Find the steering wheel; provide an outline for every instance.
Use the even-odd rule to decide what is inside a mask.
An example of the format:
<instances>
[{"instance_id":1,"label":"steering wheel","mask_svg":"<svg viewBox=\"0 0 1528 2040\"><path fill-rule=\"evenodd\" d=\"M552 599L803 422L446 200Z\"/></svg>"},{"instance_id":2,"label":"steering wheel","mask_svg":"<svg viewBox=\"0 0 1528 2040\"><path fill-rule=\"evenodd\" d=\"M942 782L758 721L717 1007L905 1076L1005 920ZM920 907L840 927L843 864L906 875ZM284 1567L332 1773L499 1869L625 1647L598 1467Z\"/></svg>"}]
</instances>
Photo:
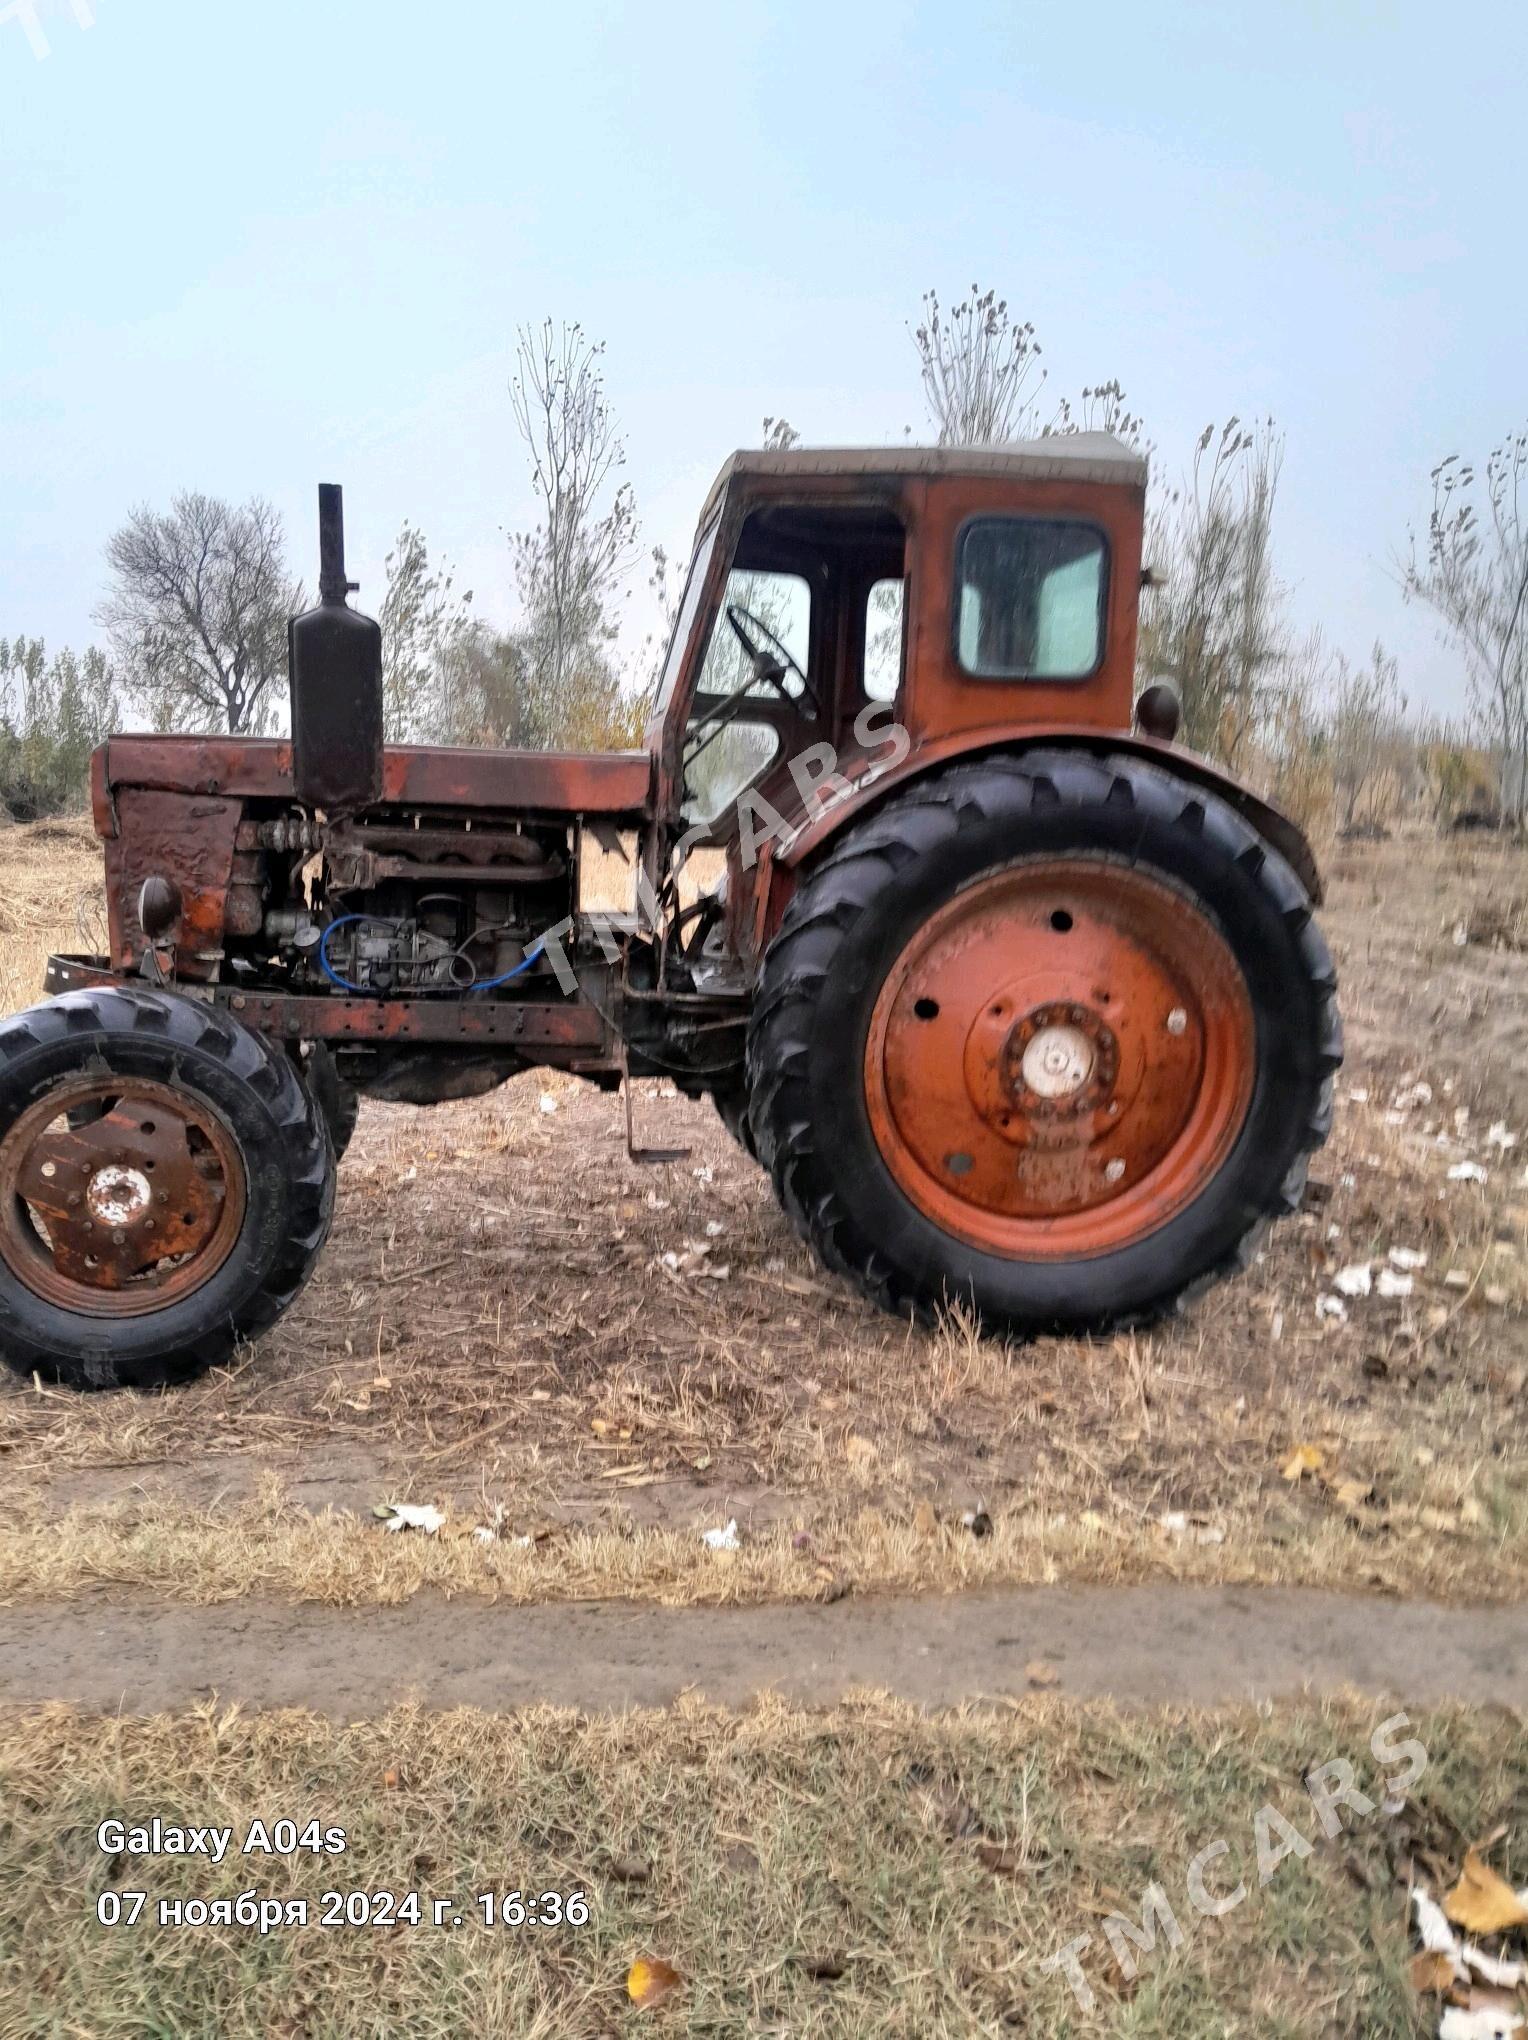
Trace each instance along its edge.
<instances>
[{"instance_id":1,"label":"steering wheel","mask_svg":"<svg viewBox=\"0 0 1528 2040\"><path fill-rule=\"evenodd\" d=\"M749 661L755 679L770 685L788 706L796 706L795 699L785 685L785 674L792 671L799 680L802 694L815 717L821 717L821 704L803 669L782 641L756 614L740 605L728 603L725 613L728 623Z\"/></svg>"}]
</instances>

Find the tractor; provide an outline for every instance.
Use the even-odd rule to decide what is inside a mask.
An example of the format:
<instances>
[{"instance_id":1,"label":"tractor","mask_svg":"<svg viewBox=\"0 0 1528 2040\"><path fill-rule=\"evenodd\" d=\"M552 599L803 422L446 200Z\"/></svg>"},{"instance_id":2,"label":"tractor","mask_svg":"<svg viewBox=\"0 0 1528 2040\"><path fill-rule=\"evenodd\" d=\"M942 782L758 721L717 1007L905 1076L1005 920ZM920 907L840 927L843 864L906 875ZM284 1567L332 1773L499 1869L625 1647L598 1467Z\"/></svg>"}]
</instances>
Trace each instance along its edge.
<instances>
[{"instance_id":1,"label":"tractor","mask_svg":"<svg viewBox=\"0 0 1528 2040\"><path fill-rule=\"evenodd\" d=\"M889 1312L926 1320L957 1306L995 1335L1081 1334L1157 1320L1246 1265L1271 1222L1301 1204L1308 1159L1327 1134L1342 1039L1311 846L1291 820L1176 739L1180 707L1171 686L1134 687L1147 469L1137 452L1101 433L987 447L740 451L706 498L644 750L596 755L385 744L380 629L349 605L338 488L320 488L320 602L290 624L290 738L115 734L94 753L90 801L104 856L110 954L50 958L43 1001L0 1024L0 1350L14 1367L87 1389L182 1382L272 1326L309 1279L329 1229L339 1162L364 1097L424 1104L479 1095L538 1064L627 1092L627 1145L634 1146L630 1079L658 1076L715 1106L821 1260ZM598 913L583 898L592 848L630 859L633 899L622 913Z\"/></svg>"}]
</instances>

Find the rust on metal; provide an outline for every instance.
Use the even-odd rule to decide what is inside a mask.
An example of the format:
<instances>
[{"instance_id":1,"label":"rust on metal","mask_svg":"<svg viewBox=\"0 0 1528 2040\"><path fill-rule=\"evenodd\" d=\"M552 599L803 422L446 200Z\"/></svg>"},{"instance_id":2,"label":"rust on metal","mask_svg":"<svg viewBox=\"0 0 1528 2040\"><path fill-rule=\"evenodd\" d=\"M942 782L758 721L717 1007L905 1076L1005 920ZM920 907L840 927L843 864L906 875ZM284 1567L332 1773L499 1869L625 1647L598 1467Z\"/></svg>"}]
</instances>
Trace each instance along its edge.
<instances>
[{"instance_id":1,"label":"rust on metal","mask_svg":"<svg viewBox=\"0 0 1528 2040\"><path fill-rule=\"evenodd\" d=\"M1186 1206L1223 1163L1246 1117L1255 1065L1254 1023L1242 975L1221 936L1187 898L1158 880L1103 858L1024 861L977 880L919 928L891 969L874 1010L865 1052L864 1079L871 1129L892 1176L916 1207L945 1230L985 1251L1025 1259L1073 1258L1112 1251L1155 1230Z\"/></svg>"},{"instance_id":2,"label":"rust on metal","mask_svg":"<svg viewBox=\"0 0 1528 2040\"><path fill-rule=\"evenodd\" d=\"M0 1141L0 1258L31 1292L67 1310L102 1317L135 1316L159 1310L202 1286L226 1260L242 1225L246 1199L244 1170L233 1135L213 1108L176 1086L136 1077L85 1074L56 1086L22 1113Z\"/></svg>"},{"instance_id":3,"label":"rust on metal","mask_svg":"<svg viewBox=\"0 0 1528 2040\"><path fill-rule=\"evenodd\" d=\"M651 811L652 759L646 751L586 755L547 751L391 746L384 751L381 805L424 809L474 808L502 816L514 813L609 815L639 820ZM104 790L133 787L169 792L291 802L294 798L290 741L282 739L148 734L113 735L106 746L99 777Z\"/></svg>"},{"instance_id":4,"label":"rust on metal","mask_svg":"<svg viewBox=\"0 0 1528 2040\"><path fill-rule=\"evenodd\" d=\"M182 901L176 938L178 970L190 979L210 978L222 954L231 886L243 885L246 899L253 875L236 847L242 805L236 800L181 794L125 784L114 795L119 832L105 841L105 863L108 921L113 962L123 969L132 969L149 945L137 918L137 904L145 881L155 876L171 879L180 889ZM235 892L236 912L250 913Z\"/></svg>"}]
</instances>

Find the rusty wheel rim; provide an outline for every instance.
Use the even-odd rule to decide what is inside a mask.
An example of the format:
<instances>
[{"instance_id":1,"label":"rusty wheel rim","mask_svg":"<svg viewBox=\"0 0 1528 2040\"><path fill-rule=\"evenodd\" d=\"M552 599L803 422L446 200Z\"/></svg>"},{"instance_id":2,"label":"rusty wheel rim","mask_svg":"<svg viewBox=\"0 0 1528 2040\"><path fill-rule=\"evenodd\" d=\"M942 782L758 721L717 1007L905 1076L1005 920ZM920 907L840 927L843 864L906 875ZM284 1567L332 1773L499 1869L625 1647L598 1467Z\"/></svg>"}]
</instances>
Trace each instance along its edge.
<instances>
[{"instance_id":1,"label":"rusty wheel rim","mask_svg":"<svg viewBox=\"0 0 1528 2040\"><path fill-rule=\"evenodd\" d=\"M110 1076L75 1078L56 1087L21 1115L0 1142L0 1259L29 1290L49 1302L82 1315L118 1318L161 1310L203 1286L225 1262L241 1229L246 1203L245 1173L234 1136L219 1115L201 1101L156 1080Z\"/></svg>"},{"instance_id":2,"label":"rusty wheel rim","mask_svg":"<svg viewBox=\"0 0 1528 2040\"><path fill-rule=\"evenodd\" d=\"M892 965L872 1014L863 1070L872 1135L895 1181L927 1219L975 1247L1013 1259L1061 1259L1103 1254L1149 1235L1186 1207L1220 1168L1246 1119L1255 1068L1255 1024L1243 976L1221 934L1187 895L1160 879L1099 857L1019 862L985 875L959 893L921 928Z\"/></svg>"}]
</instances>

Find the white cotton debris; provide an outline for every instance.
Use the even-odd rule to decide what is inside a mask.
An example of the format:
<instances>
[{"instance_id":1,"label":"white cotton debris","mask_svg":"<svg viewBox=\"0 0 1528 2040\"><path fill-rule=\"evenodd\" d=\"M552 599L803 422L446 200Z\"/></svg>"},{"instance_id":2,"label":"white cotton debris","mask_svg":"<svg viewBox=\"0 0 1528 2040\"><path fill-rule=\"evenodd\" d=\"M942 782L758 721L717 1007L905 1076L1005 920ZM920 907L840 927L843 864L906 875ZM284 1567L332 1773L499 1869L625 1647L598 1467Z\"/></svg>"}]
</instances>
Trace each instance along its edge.
<instances>
[{"instance_id":1,"label":"white cotton debris","mask_svg":"<svg viewBox=\"0 0 1528 2040\"><path fill-rule=\"evenodd\" d=\"M1485 2007L1478 2009L1450 2008L1444 2011L1439 2030L1439 2040L1514 2040L1528 2029L1522 2016L1505 2007Z\"/></svg>"},{"instance_id":2,"label":"white cotton debris","mask_svg":"<svg viewBox=\"0 0 1528 2040\"><path fill-rule=\"evenodd\" d=\"M1449 1181L1484 1183L1488 1181L1488 1171L1479 1163L1471 1159L1455 1163L1448 1171Z\"/></svg>"},{"instance_id":3,"label":"white cotton debris","mask_svg":"<svg viewBox=\"0 0 1528 2040\"><path fill-rule=\"evenodd\" d=\"M1485 1137L1486 1147L1499 1149L1504 1152L1516 1147L1518 1143L1518 1136L1510 1131L1503 1120L1492 1123Z\"/></svg>"},{"instance_id":4,"label":"white cotton debris","mask_svg":"<svg viewBox=\"0 0 1528 2040\"><path fill-rule=\"evenodd\" d=\"M714 1179L714 1168L708 1164L695 1167L692 1171L693 1176L701 1183L707 1185L711 1184Z\"/></svg>"},{"instance_id":5,"label":"white cotton debris","mask_svg":"<svg viewBox=\"0 0 1528 2040\"><path fill-rule=\"evenodd\" d=\"M433 1504L388 1503L381 1506L386 1512L383 1528L392 1533L414 1528L427 1535L436 1535L446 1520L444 1512Z\"/></svg>"},{"instance_id":6,"label":"white cotton debris","mask_svg":"<svg viewBox=\"0 0 1528 2040\"><path fill-rule=\"evenodd\" d=\"M707 1236L714 1239L721 1236L725 1229L723 1222L713 1219L706 1222L705 1231Z\"/></svg>"},{"instance_id":7,"label":"white cotton debris","mask_svg":"<svg viewBox=\"0 0 1528 2040\"><path fill-rule=\"evenodd\" d=\"M1316 1312L1318 1319L1326 1319L1346 1324L1348 1316L1347 1309L1341 1298L1335 1295L1326 1294L1317 1297Z\"/></svg>"},{"instance_id":8,"label":"white cotton debris","mask_svg":"<svg viewBox=\"0 0 1528 2040\"><path fill-rule=\"evenodd\" d=\"M1377 1293L1381 1298L1394 1299L1408 1298L1413 1294L1414 1278L1410 1273L1404 1273L1385 1267L1379 1271L1377 1279Z\"/></svg>"},{"instance_id":9,"label":"white cotton debris","mask_svg":"<svg viewBox=\"0 0 1528 2040\"><path fill-rule=\"evenodd\" d=\"M669 1273L678 1276L693 1276L715 1280L726 1280L730 1278L730 1265L714 1263L710 1258L711 1246L709 1241L688 1241L683 1252L668 1249L660 1257L661 1266Z\"/></svg>"},{"instance_id":10,"label":"white cotton debris","mask_svg":"<svg viewBox=\"0 0 1528 2040\"><path fill-rule=\"evenodd\" d=\"M1461 948L1467 946L1469 939L1468 925L1462 922L1456 924L1453 930L1452 937L1454 946Z\"/></svg>"},{"instance_id":11,"label":"white cotton debris","mask_svg":"<svg viewBox=\"0 0 1528 2040\"><path fill-rule=\"evenodd\" d=\"M552 1094L543 1092L540 1096L539 1103L539 1109L545 1115L555 1114L559 1108L558 1101Z\"/></svg>"},{"instance_id":12,"label":"white cotton debris","mask_svg":"<svg viewBox=\"0 0 1528 2040\"><path fill-rule=\"evenodd\" d=\"M1349 1100L1356 1104L1365 1104L1369 1102L1370 1093L1366 1087L1356 1086L1350 1088L1348 1092Z\"/></svg>"},{"instance_id":13,"label":"white cotton debris","mask_svg":"<svg viewBox=\"0 0 1528 2040\"><path fill-rule=\"evenodd\" d=\"M647 1208L657 1211L670 1209L670 1200L659 1197L655 1191L649 1190L646 1194L645 1201Z\"/></svg>"},{"instance_id":14,"label":"white cotton debris","mask_svg":"<svg viewBox=\"0 0 1528 2040\"><path fill-rule=\"evenodd\" d=\"M1463 1963L1489 1985L1506 1990L1518 1989L1528 1982L1528 1962L1494 1957L1472 1942L1465 1942L1462 1951Z\"/></svg>"},{"instance_id":15,"label":"white cotton debris","mask_svg":"<svg viewBox=\"0 0 1528 2040\"><path fill-rule=\"evenodd\" d=\"M1405 1271L1415 1271L1426 1267L1429 1258L1426 1251L1402 1246L1392 1246L1388 1251L1387 1258L1393 1267Z\"/></svg>"},{"instance_id":16,"label":"white cotton debris","mask_svg":"<svg viewBox=\"0 0 1528 2040\"><path fill-rule=\"evenodd\" d=\"M1366 1262L1361 1264L1353 1264L1340 1270L1333 1278L1335 1288L1341 1295L1352 1298L1368 1296L1373 1288L1372 1264Z\"/></svg>"},{"instance_id":17,"label":"white cotton debris","mask_svg":"<svg viewBox=\"0 0 1528 2040\"><path fill-rule=\"evenodd\" d=\"M1395 1094L1392 1102L1395 1108L1405 1111L1413 1109L1418 1105L1432 1103L1434 1094L1431 1085L1424 1081L1415 1081L1404 1087Z\"/></svg>"},{"instance_id":18,"label":"white cotton debris","mask_svg":"<svg viewBox=\"0 0 1528 2040\"><path fill-rule=\"evenodd\" d=\"M1416 1914L1417 1928L1424 1952L1449 1956L1458 1967L1460 1960L1460 1949L1452 1928L1442 1908L1425 1889L1417 1888L1411 1892L1411 1902Z\"/></svg>"},{"instance_id":19,"label":"white cotton debris","mask_svg":"<svg viewBox=\"0 0 1528 2040\"><path fill-rule=\"evenodd\" d=\"M733 1517L724 1527L708 1529L702 1533L702 1540L706 1547L713 1551L729 1552L738 1550L740 1542L737 1521Z\"/></svg>"}]
</instances>

